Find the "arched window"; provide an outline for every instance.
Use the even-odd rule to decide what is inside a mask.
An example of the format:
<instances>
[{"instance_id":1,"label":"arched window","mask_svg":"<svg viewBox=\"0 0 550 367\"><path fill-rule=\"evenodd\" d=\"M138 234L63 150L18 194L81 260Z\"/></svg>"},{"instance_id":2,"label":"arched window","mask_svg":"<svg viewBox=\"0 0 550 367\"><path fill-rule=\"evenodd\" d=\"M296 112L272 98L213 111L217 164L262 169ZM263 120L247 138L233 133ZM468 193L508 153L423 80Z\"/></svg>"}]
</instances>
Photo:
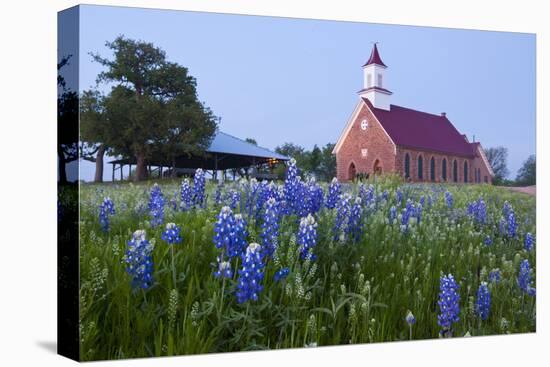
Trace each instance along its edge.
<instances>
[{"instance_id":1,"label":"arched window","mask_svg":"<svg viewBox=\"0 0 550 367\"><path fill-rule=\"evenodd\" d=\"M432 157L430 163L430 178L433 183L435 180L435 161L434 157Z\"/></svg>"},{"instance_id":2,"label":"arched window","mask_svg":"<svg viewBox=\"0 0 550 367\"><path fill-rule=\"evenodd\" d=\"M442 177L443 181L446 181L447 179L447 163L446 158L443 158L442 163Z\"/></svg>"},{"instance_id":3,"label":"arched window","mask_svg":"<svg viewBox=\"0 0 550 367\"><path fill-rule=\"evenodd\" d=\"M467 161L464 161L464 182L467 183L468 181L468 166Z\"/></svg>"},{"instance_id":4,"label":"arched window","mask_svg":"<svg viewBox=\"0 0 550 367\"><path fill-rule=\"evenodd\" d=\"M454 182L458 182L458 167L457 162L455 159L453 162L453 180Z\"/></svg>"},{"instance_id":5,"label":"arched window","mask_svg":"<svg viewBox=\"0 0 550 367\"><path fill-rule=\"evenodd\" d=\"M421 180L423 179L423 160L422 156L419 156L418 159L418 179Z\"/></svg>"},{"instance_id":6,"label":"arched window","mask_svg":"<svg viewBox=\"0 0 550 367\"><path fill-rule=\"evenodd\" d=\"M410 176L410 157L408 153L406 153L405 157L404 166L404 170L405 178L409 178Z\"/></svg>"},{"instance_id":7,"label":"arched window","mask_svg":"<svg viewBox=\"0 0 550 367\"><path fill-rule=\"evenodd\" d=\"M348 169L348 179L350 180L354 180L356 176L356 168L354 163L352 161Z\"/></svg>"}]
</instances>

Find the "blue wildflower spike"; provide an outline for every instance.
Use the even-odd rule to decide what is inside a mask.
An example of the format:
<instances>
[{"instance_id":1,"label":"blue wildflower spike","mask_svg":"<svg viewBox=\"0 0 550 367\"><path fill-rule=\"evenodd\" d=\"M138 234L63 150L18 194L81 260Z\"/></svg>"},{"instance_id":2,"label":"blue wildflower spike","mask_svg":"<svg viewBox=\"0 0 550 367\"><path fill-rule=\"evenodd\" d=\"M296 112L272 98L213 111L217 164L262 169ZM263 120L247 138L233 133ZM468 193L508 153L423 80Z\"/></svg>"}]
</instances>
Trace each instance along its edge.
<instances>
[{"instance_id":1,"label":"blue wildflower spike","mask_svg":"<svg viewBox=\"0 0 550 367\"><path fill-rule=\"evenodd\" d=\"M164 221L164 209L165 201L164 196L159 185L155 183L151 190L149 203L149 207L151 218L151 226L155 227L162 224Z\"/></svg>"},{"instance_id":2,"label":"blue wildflower spike","mask_svg":"<svg viewBox=\"0 0 550 367\"><path fill-rule=\"evenodd\" d=\"M262 240L262 248L264 252L263 255L270 257L272 256L276 248L278 242L279 228L279 207L277 202L274 198L270 198L266 203L265 208L263 219L261 236Z\"/></svg>"},{"instance_id":3,"label":"blue wildflower spike","mask_svg":"<svg viewBox=\"0 0 550 367\"><path fill-rule=\"evenodd\" d=\"M482 282L478 289L475 307L475 311L478 316L484 321L488 319L491 303L491 298L489 289L486 282Z\"/></svg>"},{"instance_id":4,"label":"blue wildflower spike","mask_svg":"<svg viewBox=\"0 0 550 367\"><path fill-rule=\"evenodd\" d=\"M438 305L439 305L440 312L438 316L438 324L443 328L440 332L441 336L449 337L452 336L452 324L459 321L460 306L459 308L460 295L458 293L459 287L454 278L450 273L449 275L440 277L440 289Z\"/></svg>"},{"instance_id":5,"label":"blue wildflower spike","mask_svg":"<svg viewBox=\"0 0 550 367\"><path fill-rule=\"evenodd\" d=\"M525 258L521 263L517 281L520 289L524 292L533 297L536 293L536 289L533 287L531 287L531 271L529 261Z\"/></svg>"},{"instance_id":6,"label":"blue wildflower spike","mask_svg":"<svg viewBox=\"0 0 550 367\"><path fill-rule=\"evenodd\" d=\"M237 290L236 294L238 303L243 303L249 301L257 301L260 294L263 290L264 267L262 251L262 246L256 243L251 243L247 248L245 253L242 256L242 267L239 271L239 277L237 281Z\"/></svg>"},{"instance_id":7,"label":"blue wildflower spike","mask_svg":"<svg viewBox=\"0 0 550 367\"><path fill-rule=\"evenodd\" d=\"M106 232L109 230L110 223L109 216L114 215L115 213L114 204L110 198L106 197L101 204L99 210L99 220L102 230Z\"/></svg>"},{"instance_id":8,"label":"blue wildflower spike","mask_svg":"<svg viewBox=\"0 0 550 367\"><path fill-rule=\"evenodd\" d=\"M191 208L192 204L192 192L190 184L188 179L184 179L181 184L180 191L180 210L185 211L189 210Z\"/></svg>"},{"instance_id":9,"label":"blue wildflower spike","mask_svg":"<svg viewBox=\"0 0 550 367\"><path fill-rule=\"evenodd\" d=\"M338 202L339 197L341 194L341 186L337 179L338 178L333 178L330 184L328 189L328 193L325 206L329 209L334 209L336 206Z\"/></svg>"},{"instance_id":10,"label":"blue wildflower spike","mask_svg":"<svg viewBox=\"0 0 550 367\"><path fill-rule=\"evenodd\" d=\"M205 172L200 168L196 170L194 177L193 192L193 203L196 207L203 208L205 204Z\"/></svg>"},{"instance_id":11,"label":"blue wildflower spike","mask_svg":"<svg viewBox=\"0 0 550 367\"><path fill-rule=\"evenodd\" d=\"M310 213L307 217L301 218L298 232L297 241L300 250L300 254L302 259L309 259L314 260L315 256L313 253L313 249L315 248L317 241L317 224L314 218Z\"/></svg>"},{"instance_id":12,"label":"blue wildflower spike","mask_svg":"<svg viewBox=\"0 0 550 367\"><path fill-rule=\"evenodd\" d=\"M161 239L167 243L172 245L175 244L181 243L182 239L180 233L180 228L174 223L167 223L165 229L161 235Z\"/></svg>"},{"instance_id":13,"label":"blue wildflower spike","mask_svg":"<svg viewBox=\"0 0 550 367\"><path fill-rule=\"evenodd\" d=\"M132 277L132 287L135 288L147 289L153 284L153 262L152 253L153 247L146 238L146 234L144 230L138 230L133 233L132 239L127 242L127 250L124 258L127 273Z\"/></svg>"}]
</instances>

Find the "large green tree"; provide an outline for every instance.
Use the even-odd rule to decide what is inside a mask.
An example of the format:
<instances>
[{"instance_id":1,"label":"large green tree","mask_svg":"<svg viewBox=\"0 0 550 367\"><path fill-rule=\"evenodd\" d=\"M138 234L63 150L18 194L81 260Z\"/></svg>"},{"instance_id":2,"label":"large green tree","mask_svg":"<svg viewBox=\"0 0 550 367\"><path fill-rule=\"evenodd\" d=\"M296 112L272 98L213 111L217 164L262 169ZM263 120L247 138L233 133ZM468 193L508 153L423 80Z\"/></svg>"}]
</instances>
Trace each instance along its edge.
<instances>
[{"instance_id":1,"label":"large green tree","mask_svg":"<svg viewBox=\"0 0 550 367\"><path fill-rule=\"evenodd\" d=\"M491 166L494 173L493 184L498 185L504 183L505 179L509 172L507 166L507 162L508 152L507 148L501 146L489 148L484 151L487 158Z\"/></svg>"},{"instance_id":2,"label":"large green tree","mask_svg":"<svg viewBox=\"0 0 550 367\"><path fill-rule=\"evenodd\" d=\"M532 185L536 185L536 156L531 154L523 164L518 173L516 179L516 184L524 186Z\"/></svg>"},{"instance_id":3,"label":"large green tree","mask_svg":"<svg viewBox=\"0 0 550 367\"><path fill-rule=\"evenodd\" d=\"M72 55L67 55L61 59L57 65L58 74L57 81L58 88L57 107L57 120L58 124L57 135L57 143L58 165L59 182L63 184L67 182L67 178L66 165L71 162L77 160L79 156L78 135L78 103L79 105L78 93L72 90L67 84L63 74L64 70L63 68L68 65Z\"/></svg>"},{"instance_id":4,"label":"large green tree","mask_svg":"<svg viewBox=\"0 0 550 367\"><path fill-rule=\"evenodd\" d=\"M322 148L322 152L320 166L319 171L320 169L320 176L323 180L328 181L332 180L336 175L336 157L332 152L335 146L336 145L332 143L328 143Z\"/></svg>"},{"instance_id":5,"label":"large green tree","mask_svg":"<svg viewBox=\"0 0 550 367\"><path fill-rule=\"evenodd\" d=\"M132 40L121 36L105 44L113 53L113 59L104 58L98 54L92 54L93 59L107 69L97 76L97 82L111 86L111 90L96 106L106 127L97 137L90 136L96 144L104 144L113 154L134 157L137 162L135 180L144 180L147 176L146 161L153 156L162 157L165 162L174 165L176 157L183 154L203 154L208 147L217 128L216 119L212 112L199 101L196 90L196 79L188 74L188 69L176 63L167 61L165 52L151 43Z\"/></svg>"}]
</instances>

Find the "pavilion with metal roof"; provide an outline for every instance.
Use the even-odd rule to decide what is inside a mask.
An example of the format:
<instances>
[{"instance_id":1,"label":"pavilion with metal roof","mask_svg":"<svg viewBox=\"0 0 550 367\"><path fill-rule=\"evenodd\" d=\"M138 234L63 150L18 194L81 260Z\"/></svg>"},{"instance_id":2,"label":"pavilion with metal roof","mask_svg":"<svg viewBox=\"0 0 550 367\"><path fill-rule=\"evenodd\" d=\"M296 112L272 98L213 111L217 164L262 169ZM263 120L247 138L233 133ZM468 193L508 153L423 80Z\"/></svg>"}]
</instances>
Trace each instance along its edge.
<instances>
[{"instance_id":1,"label":"pavilion with metal roof","mask_svg":"<svg viewBox=\"0 0 550 367\"><path fill-rule=\"evenodd\" d=\"M267 179L274 178L272 172L274 167L278 164L290 160L290 157L285 156L248 142L223 132L218 131L213 138L209 147L203 156L195 155L186 155L178 156L175 160L176 173L179 175L192 175L196 169L201 168L207 171L211 171L212 177L217 178L217 172L221 170L223 179L226 175L226 171L230 170L234 177L239 170L252 168L252 176ZM168 166L166 158L154 153L147 161L150 176L156 172L160 178L168 172L171 174L172 167ZM115 180L115 171L120 170L120 178L122 181L122 174L124 166L128 165L131 173L131 167L136 164L136 158L126 158L122 159L118 159L108 162L112 165L113 181ZM271 173L258 173L258 169L262 167L267 167Z\"/></svg>"}]
</instances>

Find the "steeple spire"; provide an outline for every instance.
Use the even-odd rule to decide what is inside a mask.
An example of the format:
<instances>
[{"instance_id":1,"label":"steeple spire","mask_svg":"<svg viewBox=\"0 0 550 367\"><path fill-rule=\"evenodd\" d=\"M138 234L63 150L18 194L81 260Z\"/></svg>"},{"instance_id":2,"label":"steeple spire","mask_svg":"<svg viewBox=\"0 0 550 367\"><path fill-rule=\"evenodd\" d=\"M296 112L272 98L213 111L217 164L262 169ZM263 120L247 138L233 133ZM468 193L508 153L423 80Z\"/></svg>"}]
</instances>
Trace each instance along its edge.
<instances>
[{"instance_id":1,"label":"steeple spire","mask_svg":"<svg viewBox=\"0 0 550 367\"><path fill-rule=\"evenodd\" d=\"M392 93L391 91L387 89L387 84L386 75L387 67L381 60L376 43L374 43L369 60L363 66L363 88L359 92L359 96L362 98L367 98L372 103L374 107L386 110L390 110L390 97Z\"/></svg>"},{"instance_id":2,"label":"steeple spire","mask_svg":"<svg viewBox=\"0 0 550 367\"><path fill-rule=\"evenodd\" d=\"M377 46L377 42L374 42L373 48L371 52L370 58L368 60L363 66L364 67L368 65L374 64L379 65L383 67L387 67L383 62L379 54Z\"/></svg>"}]
</instances>

